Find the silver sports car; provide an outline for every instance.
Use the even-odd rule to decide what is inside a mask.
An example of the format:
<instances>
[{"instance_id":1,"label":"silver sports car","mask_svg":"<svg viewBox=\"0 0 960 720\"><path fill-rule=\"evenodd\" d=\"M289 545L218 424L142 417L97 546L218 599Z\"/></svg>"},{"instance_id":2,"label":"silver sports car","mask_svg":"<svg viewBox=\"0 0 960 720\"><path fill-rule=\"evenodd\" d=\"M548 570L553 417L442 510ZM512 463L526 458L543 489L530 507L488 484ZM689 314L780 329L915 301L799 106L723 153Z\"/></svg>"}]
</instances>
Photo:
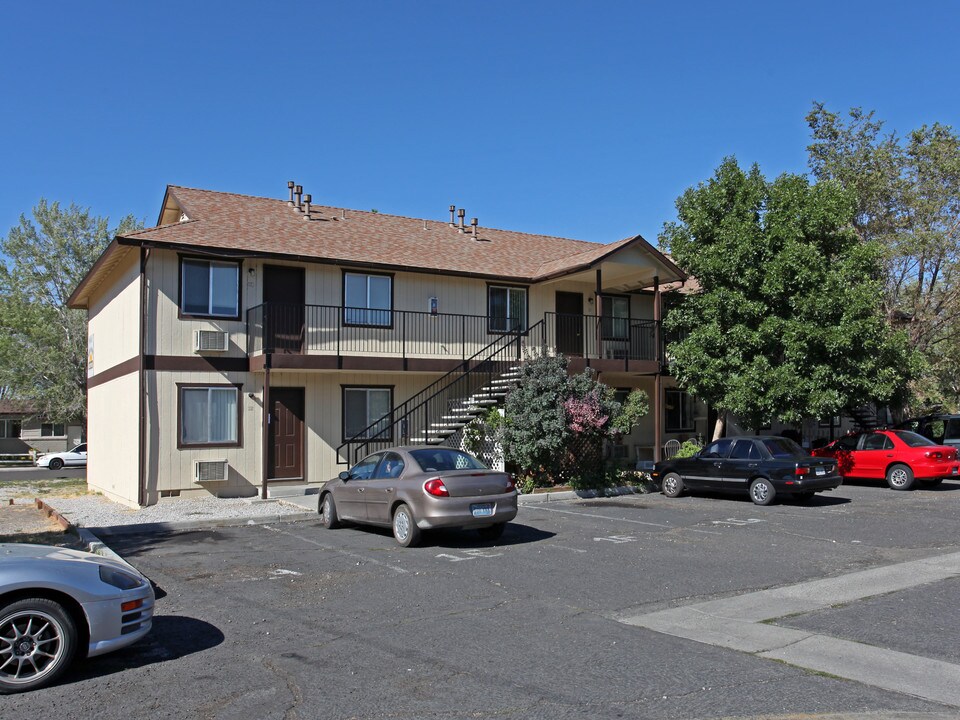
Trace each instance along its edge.
<instances>
[{"instance_id":1,"label":"silver sports car","mask_svg":"<svg viewBox=\"0 0 960 720\"><path fill-rule=\"evenodd\" d=\"M510 474L489 469L469 453L445 446L408 446L391 448L370 455L322 487L319 500L319 511L325 528L335 528L344 520L392 528L396 541L404 547L416 545L423 529L456 527L477 529L482 539L493 540L499 538L505 525L517 515L517 492Z\"/></svg>"},{"instance_id":2,"label":"silver sports car","mask_svg":"<svg viewBox=\"0 0 960 720\"><path fill-rule=\"evenodd\" d=\"M52 682L65 670L74 657L93 657L130 645L148 633L151 628L155 596L151 583L134 569L120 561L91 553L49 546L0 543L0 693L12 693L33 689Z\"/></svg>"}]
</instances>

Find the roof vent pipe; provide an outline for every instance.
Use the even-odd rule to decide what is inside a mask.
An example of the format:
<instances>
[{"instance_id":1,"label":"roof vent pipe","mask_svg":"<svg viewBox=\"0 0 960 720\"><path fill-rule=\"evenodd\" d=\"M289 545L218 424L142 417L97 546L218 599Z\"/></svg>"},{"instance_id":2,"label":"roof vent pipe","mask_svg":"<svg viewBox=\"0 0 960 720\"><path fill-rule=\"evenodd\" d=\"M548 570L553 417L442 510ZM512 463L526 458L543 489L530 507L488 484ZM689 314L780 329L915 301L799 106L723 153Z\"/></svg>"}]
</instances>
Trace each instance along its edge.
<instances>
[{"instance_id":1,"label":"roof vent pipe","mask_svg":"<svg viewBox=\"0 0 960 720\"><path fill-rule=\"evenodd\" d=\"M474 240L477 238L478 224L478 218L474 217L471 221L471 229Z\"/></svg>"},{"instance_id":2,"label":"roof vent pipe","mask_svg":"<svg viewBox=\"0 0 960 720\"><path fill-rule=\"evenodd\" d=\"M304 212L305 210L304 220L311 220L311 210L312 194L306 194L303 198L305 206Z\"/></svg>"},{"instance_id":3,"label":"roof vent pipe","mask_svg":"<svg viewBox=\"0 0 960 720\"><path fill-rule=\"evenodd\" d=\"M288 205L292 207L294 206L294 193L295 181L290 180L292 181L288 181L287 185L289 192L289 198Z\"/></svg>"},{"instance_id":4,"label":"roof vent pipe","mask_svg":"<svg viewBox=\"0 0 960 720\"><path fill-rule=\"evenodd\" d=\"M301 210L301 198L303 190L301 185L296 185L295 189L295 193L294 193L296 197L295 206L298 211Z\"/></svg>"},{"instance_id":5,"label":"roof vent pipe","mask_svg":"<svg viewBox=\"0 0 960 720\"><path fill-rule=\"evenodd\" d=\"M465 227L465 209L461 208L456 212L459 218L459 231L463 234Z\"/></svg>"},{"instance_id":6,"label":"roof vent pipe","mask_svg":"<svg viewBox=\"0 0 960 720\"><path fill-rule=\"evenodd\" d=\"M450 224L449 222L451 228L455 227L455 218L456 206L451 204L449 207L450 217Z\"/></svg>"}]
</instances>

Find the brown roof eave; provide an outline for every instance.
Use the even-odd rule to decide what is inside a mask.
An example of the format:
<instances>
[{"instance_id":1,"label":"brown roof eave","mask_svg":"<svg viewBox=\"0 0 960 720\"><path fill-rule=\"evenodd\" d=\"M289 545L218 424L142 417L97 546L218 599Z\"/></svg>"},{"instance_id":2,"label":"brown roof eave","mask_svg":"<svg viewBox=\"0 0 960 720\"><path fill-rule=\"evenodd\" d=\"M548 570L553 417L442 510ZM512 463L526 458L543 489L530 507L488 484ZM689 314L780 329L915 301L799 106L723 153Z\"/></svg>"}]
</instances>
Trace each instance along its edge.
<instances>
[{"instance_id":1,"label":"brown roof eave","mask_svg":"<svg viewBox=\"0 0 960 720\"><path fill-rule=\"evenodd\" d=\"M684 281L689 276L667 257L655 248L639 234L622 245L614 248L593 260L558 270L543 276L534 277L535 282L543 282L590 269L607 259L615 253L639 243L646 246L647 251L663 264L677 274L676 281Z\"/></svg>"}]
</instances>

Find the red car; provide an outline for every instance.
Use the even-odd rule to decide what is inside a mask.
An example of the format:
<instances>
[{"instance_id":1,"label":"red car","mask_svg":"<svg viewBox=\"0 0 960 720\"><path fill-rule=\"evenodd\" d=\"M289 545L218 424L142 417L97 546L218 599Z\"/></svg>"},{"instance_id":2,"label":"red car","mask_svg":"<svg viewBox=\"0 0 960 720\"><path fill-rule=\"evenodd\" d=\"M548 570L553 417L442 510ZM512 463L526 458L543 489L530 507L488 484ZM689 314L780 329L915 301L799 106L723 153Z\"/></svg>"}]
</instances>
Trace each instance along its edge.
<instances>
[{"instance_id":1,"label":"red car","mask_svg":"<svg viewBox=\"0 0 960 720\"><path fill-rule=\"evenodd\" d=\"M850 434L812 452L816 456L837 458L839 472L844 478L885 479L888 485L895 490L909 490L918 482L928 486L938 485L944 478L958 478L959 466L956 448L939 445L916 433L905 430L879 430L869 432Z\"/></svg>"}]
</instances>

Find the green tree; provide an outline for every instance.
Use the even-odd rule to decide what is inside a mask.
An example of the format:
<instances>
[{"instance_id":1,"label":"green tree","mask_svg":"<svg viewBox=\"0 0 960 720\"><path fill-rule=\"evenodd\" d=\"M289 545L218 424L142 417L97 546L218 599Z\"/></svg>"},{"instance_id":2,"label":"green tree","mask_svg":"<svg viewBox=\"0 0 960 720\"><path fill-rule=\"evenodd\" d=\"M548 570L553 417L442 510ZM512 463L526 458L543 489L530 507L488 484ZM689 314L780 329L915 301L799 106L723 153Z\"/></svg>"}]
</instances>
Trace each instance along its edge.
<instances>
[{"instance_id":1,"label":"green tree","mask_svg":"<svg viewBox=\"0 0 960 720\"><path fill-rule=\"evenodd\" d=\"M0 325L5 329L0 336L0 385L7 388L11 395L29 403L43 416L58 420L85 418L86 357L87 349L86 313L66 307L66 300L114 235L142 227L131 215L123 218L117 228L109 231L107 218L92 216L89 211L72 204L65 209L42 198L32 212L32 220L21 214L20 222L0 243Z\"/></svg>"},{"instance_id":2,"label":"green tree","mask_svg":"<svg viewBox=\"0 0 960 720\"><path fill-rule=\"evenodd\" d=\"M854 196L834 181L811 185L804 177L786 174L769 183L756 165L745 173L732 158L727 158L709 181L686 191L677 201L679 222L665 224L660 240L679 265L696 277L701 289L675 305L666 317L666 331L681 339L669 345L671 371L681 386L721 410L735 413L753 427L760 427L775 419L794 423L806 417L827 417L869 401L893 401L917 371L917 361L904 333L890 330L880 309L882 246L859 239L850 226L855 210Z\"/></svg>"},{"instance_id":3,"label":"green tree","mask_svg":"<svg viewBox=\"0 0 960 720\"><path fill-rule=\"evenodd\" d=\"M934 403L943 402L954 407L960 403L960 378L953 350L960 327L960 160L960 140L950 127L939 124L917 128L902 140L893 133L884 133L882 122L874 119L874 113L853 107L846 120L816 102L807 117L813 139L808 148L810 169L818 180L835 180L851 191L857 204L853 225L860 239L883 246L884 275L883 296L884 311L890 324L907 329L913 346L924 355L928 369L913 387L919 400Z\"/></svg>"}]
</instances>

